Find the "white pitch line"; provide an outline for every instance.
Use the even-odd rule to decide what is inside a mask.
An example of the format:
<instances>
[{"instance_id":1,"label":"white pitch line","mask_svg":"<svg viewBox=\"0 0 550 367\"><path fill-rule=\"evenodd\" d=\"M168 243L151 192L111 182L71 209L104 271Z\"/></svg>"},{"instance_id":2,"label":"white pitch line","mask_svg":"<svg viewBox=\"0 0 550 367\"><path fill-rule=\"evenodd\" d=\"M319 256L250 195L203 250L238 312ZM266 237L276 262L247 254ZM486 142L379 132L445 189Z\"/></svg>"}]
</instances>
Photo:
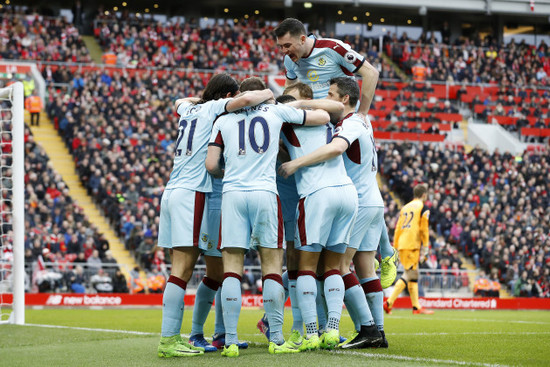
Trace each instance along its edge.
<instances>
[{"instance_id":1,"label":"white pitch line","mask_svg":"<svg viewBox=\"0 0 550 367\"><path fill-rule=\"evenodd\" d=\"M472 362L464 361L448 360L428 358L422 358L406 356L398 355L377 354L373 353L366 353L351 351L333 351L333 353L340 354L350 355L354 355L372 358L379 359L388 359L402 361L418 362L421 363L426 362L443 364L460 365L491 367L501 366L503 367L507 365L503 365Z\"/></svg>"},{"instance_id":2,"label":"white pitch line","mask_svg":"<svg viewBox=\"0 0 550 367\"><path fill-rule=\"evenodd\" d=\"M490 323L497 322L506 323L529 324L546 325L550 325L550 322L535 321L513 320L499 320L477 319L463 319L443 318L427 317L417 318L417 319L439 321L445 321L468 322L492 322ZM386 319L406 319L408 320L415 319L414 317L398 316L385 316Z\"/></svg>"},{"instance_id":3,"label":"white pitch line","mask_svg":"<svg viewBox=\"0 0 550 367\"><path fill-rule=\"evenodd\" d=\"M446 335L545 335L550 334L550 332L463 332L459 333L443 332L435 332L431 333L427 332L419 332L417 333L386 333L386 335L397 336L432 336L437 335L435 336Z\"/></svg>"},{"instance_id":4,"label":"white pitch line","mask_svg":"<svg viewBox=\"0 0 550 367\"><path fill-rule=\"evenodd\" d=\"M138 331L117 330L113 329L89 328L85 327L81 327L65 326L57 325L35 324L25 324L24 326L42 327L47 328L71 329L77 330L92 331L112 333L118 333L136 335L159 335L159 333L144 332Z\"/></svg>"}]
</instances>

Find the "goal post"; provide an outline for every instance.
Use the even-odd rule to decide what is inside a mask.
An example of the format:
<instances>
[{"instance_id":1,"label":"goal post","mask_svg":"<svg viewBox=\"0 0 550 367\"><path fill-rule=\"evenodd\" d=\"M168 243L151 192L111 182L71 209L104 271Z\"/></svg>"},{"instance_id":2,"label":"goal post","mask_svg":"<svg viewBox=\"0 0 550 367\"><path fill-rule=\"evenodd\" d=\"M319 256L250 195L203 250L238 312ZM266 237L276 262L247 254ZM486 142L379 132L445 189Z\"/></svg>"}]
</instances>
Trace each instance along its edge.
<instances>
[{"instance_id":1,"label":"goal post","mask_svg":"<svg viewBox=\"0 0 550 367\"><path fill-rule=\"evenodd\" d=\"M21 325L25 323L25 275L24 252L24 152L24 91L22 82L17 82L7 87L0 89L2 146L1 189L1 214L0 218L2 222L0 249L0 282L2 286L0 290L0 323L12 323ZM11 144L11 149L7 146ZM12 310L8 314L8 309ZM11 181L11 185L7 182Z\"/></svg>"}]
</instances>

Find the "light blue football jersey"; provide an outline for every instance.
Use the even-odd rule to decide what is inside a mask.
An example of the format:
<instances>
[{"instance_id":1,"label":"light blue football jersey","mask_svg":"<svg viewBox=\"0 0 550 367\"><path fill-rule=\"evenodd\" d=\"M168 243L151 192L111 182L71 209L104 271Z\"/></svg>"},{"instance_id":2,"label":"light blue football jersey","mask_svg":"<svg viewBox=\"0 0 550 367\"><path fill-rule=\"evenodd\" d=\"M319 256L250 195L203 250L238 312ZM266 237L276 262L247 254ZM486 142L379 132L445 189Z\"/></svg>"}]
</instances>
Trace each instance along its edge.
<instances>
[{"instance_id":1,"label":"light blue football jersey","mask_svg":"<svg viewBox=\"0 0 550 367\"><path fill-rule=\"evenodd\" d=\"M298 79L302 82L307 84L312 88L315 99L324 98L327 96L330 85L329 84L330 79L344 76L353 77L353 74L357 72L364 62L364 57L358 53L351 49L349 45L337 40L324 38L318 39L311 35L309 37L314 39L314 45L310 54L306 57L301 58L295 64L288 55L284 57L284 64L286 71L286 77L291 80Z\"/></svg>"},{"instance_id":2,"label":"light blue football jersey","mask_svg":"<svg viewBox=\"0 0 550 367\"><path fill-rule=\"evenodd\" d=\"M348 177L342 156L338 156L334 158L311 166L301 168L295 173L297 190L299 194L302 198L323 188L334 186L338 186L352 184L352 180ZM282 128L282 133L283 141L289 153L292 160L310 153L327 144L332 138L332 126L328 123L323 126L307 126L301 127L288 124L284 124Z\"/></svg>"},{"instance_id":3,"label":"light blue football jersey","mask_svg":"<svg viewBox=\"0 0 550 367\"><path fill-rule=\"evenodd\" d=\"M177 112L180 117L178 128L179 131L177 140L175 144L174 165L165 189L184 188L201 192L212 192L212 186L211 177L208 173L205 167L205 162L208 144L212 129L213 122L215 118L226 111L226 106L230 99L218 99L201 104L181 103L178 107Z\"/></svg>"},{"instance_id":4,"label":"light blue football jersey","mask_svg":"<svg viewBox=\"0 0 550 367\"><path fill-rule=\"evenodd\" d=\"M344 162L347 173L355 185L358 193L359 202L359 206L378 207L383 207L384 203L380 192L376 178L378 162L372 127L369 120L367 123L355 113L348 115L336 125L334 136L345 139L350 144L344 155Z\"/></svg>"},{"instance_id":5,"label":"light blue football jersey","mask_svg":"<svg viewBox=\"0 0 550 367\"><path fill-rule=\"evenodd\" d=\"M237 111L220 116L215 122L209 144L222 147L225 164L225 172L223 180L223 192L259 190L270 191L277 194L275 171L276 160L279 149L279 139L281 127L284 122L300 124L305 124L306 112L292 107L280 104L261 104L253 107L247 107Z\"/></svg>"}]
</instances>

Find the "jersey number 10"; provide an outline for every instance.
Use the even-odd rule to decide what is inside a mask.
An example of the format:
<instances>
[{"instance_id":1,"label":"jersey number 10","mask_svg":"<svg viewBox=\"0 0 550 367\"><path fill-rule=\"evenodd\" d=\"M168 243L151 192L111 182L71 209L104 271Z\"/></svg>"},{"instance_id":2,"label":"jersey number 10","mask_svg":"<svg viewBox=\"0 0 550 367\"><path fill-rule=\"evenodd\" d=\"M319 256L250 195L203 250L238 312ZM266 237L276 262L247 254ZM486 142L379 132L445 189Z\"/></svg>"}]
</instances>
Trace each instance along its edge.
<instances>
[{"instance_id":1,"label":"jersey number 10","mask_svg":"<svg viewBox=\"0 0 550 367\"><path fill-rule=\"evenodd\" d=\"M261 117L254 117L250 122L248 128L248 139L250 143L250 147L257 153L262 154L268 149L269 145L270 136L269 127L265 119ZM239 155L246 155L245 134L245 119L238 121L239 135ZM256 139L255 130L256 124L260 124L263 132L263 142L260 147Z\"/></svg>"}]
</instances>

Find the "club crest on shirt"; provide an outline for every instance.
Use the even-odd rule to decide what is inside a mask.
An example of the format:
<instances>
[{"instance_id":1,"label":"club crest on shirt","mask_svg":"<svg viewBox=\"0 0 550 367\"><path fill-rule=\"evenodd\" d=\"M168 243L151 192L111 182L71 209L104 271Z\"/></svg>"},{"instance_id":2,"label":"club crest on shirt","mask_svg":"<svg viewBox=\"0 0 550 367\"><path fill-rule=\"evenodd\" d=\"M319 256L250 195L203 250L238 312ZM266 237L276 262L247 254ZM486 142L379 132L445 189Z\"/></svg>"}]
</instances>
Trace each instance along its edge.
<instances>
[{"instance_id":1,"label":"club crest on shirt","mask_svg":"<svg viewBox=\"0 0 550 367\"><path fill-rule=\"evenodd\" d=\"M211 249L214 247L213 243L210 241L209 240L207 248L210 250Z\"/></svg>"},{"instance_id":2,"label":"club crest on shirt","mask_svg":"<svg viewBox=\"0 0 550 367\"><path fill-rule=\"evenodd\" d=\"M322 57L318 59L318 65L321 66L325 66L326 64L326 60Z\"/></svg>"},{"instance_id":3,"label":"club crest on shirt","mask_svg":"<svg viewBox=\"0 0 550 367\"><path fill-rule=\"evenodd\" d=\"M208 235L206 233L202 233L202 235L201 240L206 243L207 241L208 243Z\"/></svg>"},{"instance_id":4,"label":"club crest on shirt","mask_svg":"<svg viewBox=\"0 0 550 367\"><path fill-rule=\"evenodd\" d=\"M308 70L306 76L307 74L307 78L311 81L314 82L320 79L316 71L314 70Z\"/></svg>"}]
</instances>

